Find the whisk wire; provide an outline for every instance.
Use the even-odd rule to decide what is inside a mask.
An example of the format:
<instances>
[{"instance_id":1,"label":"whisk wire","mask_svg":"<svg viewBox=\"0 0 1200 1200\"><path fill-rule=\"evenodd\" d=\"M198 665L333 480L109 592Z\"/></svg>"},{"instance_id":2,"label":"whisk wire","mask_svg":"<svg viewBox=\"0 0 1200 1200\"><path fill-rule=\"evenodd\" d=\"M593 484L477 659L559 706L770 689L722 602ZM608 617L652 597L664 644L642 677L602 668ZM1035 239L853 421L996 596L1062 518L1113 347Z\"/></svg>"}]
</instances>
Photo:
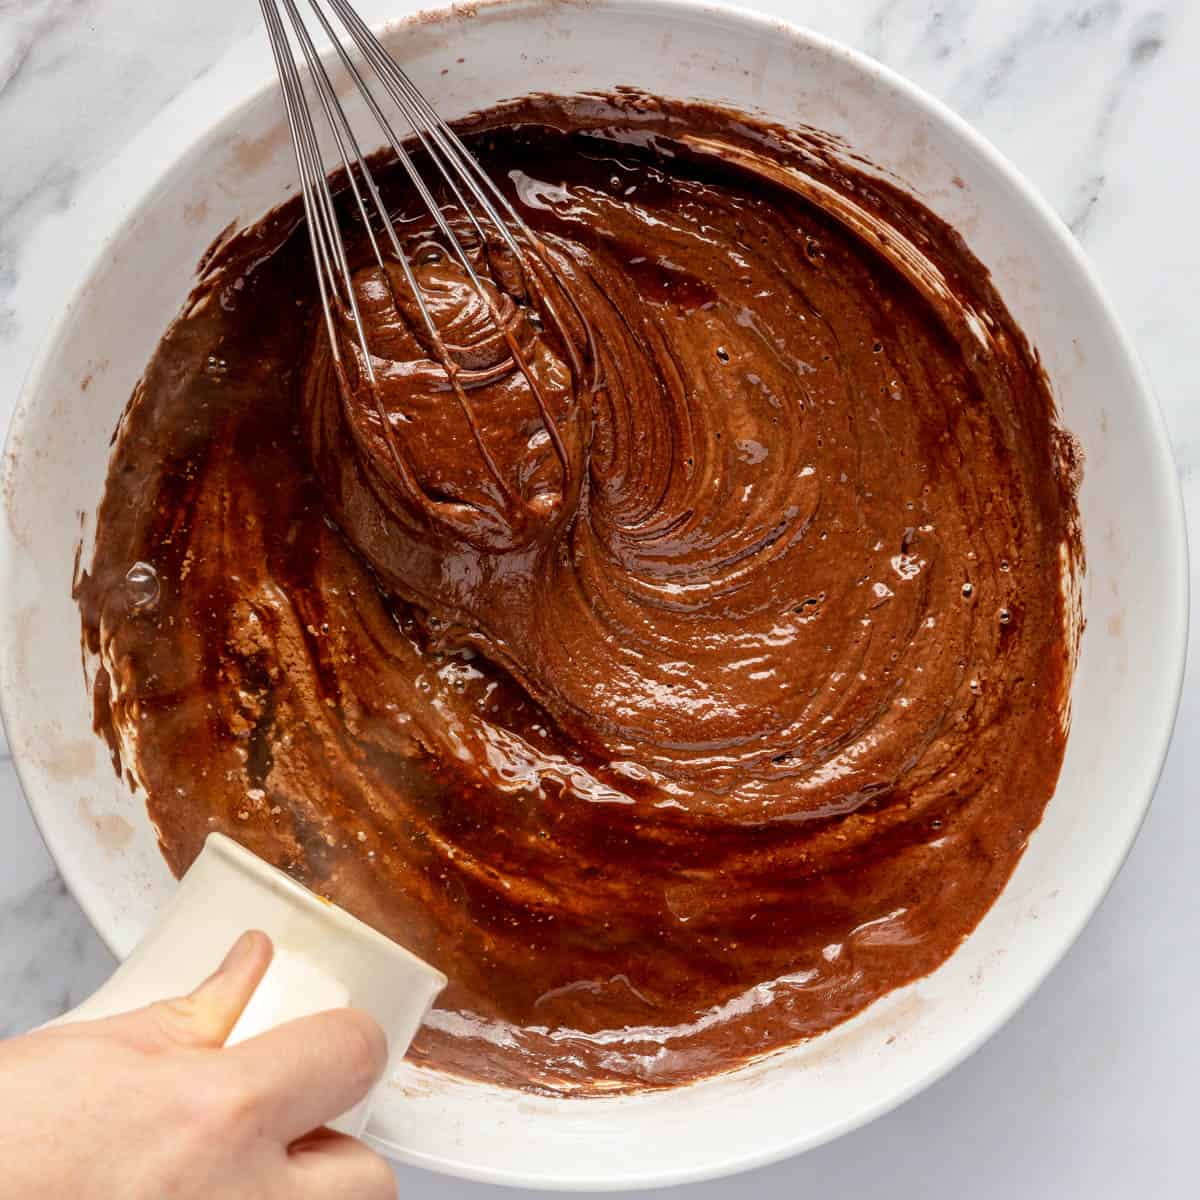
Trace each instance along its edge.
<instances>
[{"instance_id":1,"label":"whisk wire","mask_svg":"<svg viewBox=\"0 0 1200 1200\"><path fill-rule=\"evenodd\" d=\"M319 293L334 358L340 358L330 295L334 277L320 223L321 219L309 173L307 147L315 135L307 108L296 98L300 83L279 16L271 0L259 0L280 80L288 124L301 185L302 200L314 255Z\"/></svg>"},{"instance_id":2,"label":"whisk wire","mask_svg":"<svg viewBox=\"0 0 1200 1200\"><path fill-rule=\"evenodd\" d=\"M461 178L497 233L518 257L522 249L477 182L481 179L506 208L510 219L523 233L529 233L527 227L459 139L430 104L408 75L388 53L371 30L346 0L328 0L331 8L339 15L359 50L369 61L383 80L392 84L389 93L404 113L407 121L422 145L446 175L460 205L470 216L482 240L484 234L453 179L455 172Z\"/></svg>"},{"instance_id":3,"label":"whisk wire","mask_svg":"<svg viewBox=\"0 0 1200 1200\"><path fill-rule=\"evenodd\" d=\"M410 105L427 123L429 135L451 160L474 198L515 256L528 291L530 281L521 247L511 233L509 223L519 231L530 249L544 262L546 254L539 240L494 181L482 168L457 135L385 49L347 0L328 0L331 7L337 12L360 51L371 60L378 73L391 79L404 96L396 98L418 138L428 149L428 142L421 128L408 114ZM567 300L588 338L589 357L595 361L591 330L571 294L566 292ZM566 348L573 372L578 376L584 368L573 344L567 341ZM555 324L562 325L561 317L552 298L543 292L542 297ZM455 193L463 207L467 207L456 187ZM476 221L476 231L484 237ZM318 0L310 0L315 9Z\"/></svg>"},{"instance_id":4,"label":"whisk wire","mask_svg":"<svg viewBox=\"0 0 1200 1200\"><path fill-rule=\"evenodd\" d=\"M322 98L325 113L342 152L342 162L361 214L367 226L377 263L390 290L391 279L370 226L370 221L335 123L335 113L355 146L355 162L367 183L409 288L418 308L428 336L467 422L474 443L493 481L509 504L518 504L518 498L484 441L474 409L458 376L458 368L447 349L425 301L408 256L403 247L376 185L326 73L292 0L282 0L288 7L310 71L324 83ZM316 0L310 0L310 4L352 80L403 164L460 266L498 325L502 319L462 245L455 235L401 140L397 138L365 79L355 66ZM390 420L376 391L374 401L393 458L400 458ZM396 309L403 319L403 308L394 293ZM370 357L370 350L364 341L364 353Z\"/></svg>"},{"instance_id":5,"label":"whisk wire","mask_svg":"<svg viewBox=\"0 0 1200 1200\"><path fill-rule=\"evenodd\" d=\"M352 149L355 163L365 174L366 169L358 143L341 107L337 104L332 84L309 34L300 17L293 0L283 0L287 9L311 75L316 85L319 100L335 140L345 173L377 261L382 267L383 258L363 197L355 181L347 145ZM397 241L396 246L399 253L403 253Z\"/></svg>"},{"instance_id":6,"label":"whisk wire","mask_svg":"<svg viewBox=\"0 0 1200 1200\"><path fill-rule=\"evenodd\" d=\"M334 361L341 367L336 308L348 311L362 352L362 364L390 451L405 479L409 479L378 389L374 362L338 222L333 192L326 171L320 139L279 6L284 7L374 256L402 323L408 323L387 264L398 263L432 349L463 412L483 462L510 508L528 507L498 467L487 446L460 376L462 369L447 348L407 252L335 88L295 0L259 0L281 84L299 174L306 221L311 239L323 312ZM346 0L309 0L309 6L440 234L444 247L484 306L507 346L511 360L526 380L563 473L571 470L567 452L540 382L491 288L486 283L375 93L323 9L322 2L339 18L350 39L397 110L479 242L479 253L494 276L491 241L496 237L512 254L526 301L536 295L559 330L565 329L543 279L530 266L536 261L547 275L544 248L494 182ZM562 338L571 369L578 379L583 366L569 333ZM586 332L591 351L591 333L568 290L560 288ZM388 254L379 243L371 207L388 242Z\"/></svg>"},{"instance_id":7,"label":"whisk wire","mask_svg":"<svg viewBox=\"0 0 1200 1200\"><path fill-rule=\"evenodd\" d=\"M436 334L436 328L419 289L408 258L379 192L374 178L351 127L339 105L335 105L354 152L356 166L369 192L382 226L388 237L393 255L400 262L408 285L412 291L428 333L432 336ZM324 13L314 0L309 4L360 93L373 105L374 99L366 83L349 57ZM347 176L359 205L377 263L381 270L386 270L384 257L380 249L351 172L347 163ZM383 123L382 113L377 113L377 120Z\"/></svg>"},{"instance_id":8,"label":"whisk wire","mask_svg":"<svg viewBox=\"0 0 1200 1200\"><path fill-rule=\"evenodd\" d=\"M361 192L354 183L343 131L352 139L353 135L339 105L332 101L333 87L309 35L300 18L293 0L282 0L290 18L323 111L335 142L355 199L377 256L380 257ZM349 268L341 238L337 231L336 216L319 149L315 131L307 153L310 168L320 176L319 188L324 232L331 242L343 283L349 279ZM345 287L343 299L351 310L357 327L361 327L361 317L352 288ZM365 330L363 334L363 346L366 350Z\"/></svg>"}]
</instances>

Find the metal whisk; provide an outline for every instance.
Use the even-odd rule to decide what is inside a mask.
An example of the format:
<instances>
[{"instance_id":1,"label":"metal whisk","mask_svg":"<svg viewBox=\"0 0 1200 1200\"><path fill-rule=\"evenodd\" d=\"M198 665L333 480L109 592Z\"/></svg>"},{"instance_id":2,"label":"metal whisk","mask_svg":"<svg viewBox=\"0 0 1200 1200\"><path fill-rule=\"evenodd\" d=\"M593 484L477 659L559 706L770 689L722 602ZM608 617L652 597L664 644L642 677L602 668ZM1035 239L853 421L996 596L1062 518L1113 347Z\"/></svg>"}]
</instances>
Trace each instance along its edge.
<instances>
[{"instance_id":1,"label":"metal whisk","mask_svg":"<svg viewBox=\"0 0 1200 1200\"><path fill-rule=\"evenodd\" d=\"M522 299L537 315L538 324L564 331L562 311L569 308L575 329L583 333L582 352L571 335L559 338L576 382L583 382L585 363L595 364L590 328L568 289L557 282L544 246L456 135L346 0L308 0L308 6L433 220L447 250L486 307L508 347L513 362L526 379L564 473L568 470L567 452L540 385L515 336L410 152L418 146L485 249L498 241L520 268ZM336 150L333 167L341 167L377 264L391 288L387 262L398 263L423 325L426 340L441 364L474 433L478 451L505 497L517 501L482 440L456 363L448 351L367 160L295 0L259 0L278 72L299 175L303 204L332 355L340 370L343 362L335 315L347 313L355 329L365 373L398 469L405 469L381 403L366 328L355 293L318 131L284 19L285 13ZM336 16L362 60L356 64L329 16ZM399 132L390 113L398 114L404 124Z\"/></svg>"}]
</instances>

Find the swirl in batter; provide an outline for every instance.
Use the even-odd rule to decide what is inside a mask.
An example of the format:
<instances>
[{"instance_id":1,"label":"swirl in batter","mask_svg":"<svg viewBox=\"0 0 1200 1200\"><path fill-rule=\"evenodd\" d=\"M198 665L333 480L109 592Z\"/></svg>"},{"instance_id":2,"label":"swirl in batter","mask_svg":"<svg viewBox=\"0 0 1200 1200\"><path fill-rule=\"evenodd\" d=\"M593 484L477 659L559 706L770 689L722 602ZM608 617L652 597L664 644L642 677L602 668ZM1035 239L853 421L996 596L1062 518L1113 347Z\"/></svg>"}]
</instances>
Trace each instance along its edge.
<instances>
[{"instance_id":1,"label":"swirl in batter","mask_svg":"<svg viewBox=\"0 0 1200 1200\"><path fill-rule=\"evenodd\" d=\"M630 96L530 100L473 118L461 131L544 246L556 285L525 291L499 247L466 240L489 294L479 296L398 170L383 169L385 192L441 330L443 348L430 345L399 274L372 266L362 227L345 224L378 385L370 388L347 324L339 376L320 318L305 235L293 204L228 240L209 260L191 303L163 339L122 422L101 511L93 565L78 586L88 648L99 656L97 718L120 764L143 786L171 868L185 870L210 830L221 829L435 963L452 981L411 1052L433 1067L571 1095L671 1085L726 1068L834 1025L890 989L934 969L975 925L1004 885L1053 791L1062 756L1072 656L1069 582L1078 565L1073 460L1037 359L963 240L903 190L846 163L822 137L758 126L735 114Z\"/></svg>"}]
</instances>

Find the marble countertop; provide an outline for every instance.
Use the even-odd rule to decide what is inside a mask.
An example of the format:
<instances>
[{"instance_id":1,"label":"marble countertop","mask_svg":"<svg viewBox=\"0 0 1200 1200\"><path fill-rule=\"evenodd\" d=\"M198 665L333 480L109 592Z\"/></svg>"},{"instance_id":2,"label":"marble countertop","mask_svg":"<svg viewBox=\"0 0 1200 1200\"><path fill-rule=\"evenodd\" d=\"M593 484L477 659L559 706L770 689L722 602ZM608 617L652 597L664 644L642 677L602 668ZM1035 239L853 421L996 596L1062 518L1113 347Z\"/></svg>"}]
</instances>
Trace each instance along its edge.
<instances>
[{"instance_id":1,"label":"marble countertop","mask_svg":"<svg viewBox=\"0 0 1200 1200\"><path fill-rule=\"evenodd\" d=\"M807 1155L739 1178L691 1187L694 1197L790 1197L800 1190L857 1197L1127 1197L1140 1192L1167 1199L1195 1195L1194 1171L1187 1161L1200 1100L1200 1040L1197 1036L1200 942L1191 926L1200 907L1200 828L1193 811L1200 771L1200 670L1192 659L1173 747L1148 822L1114 889L1065 961L1011 1023L951 1076L870 1127ZM1083 243L1149 368L1171 433L1191 524L1200 522L1200 407L1195 398L1197 351L1192 304L1200 276L1200 240L1185 236L1200 187L1200 161L1183 138L1200 108L1200 5L1191 0L761 0L757 5L841 39L900 70L974 123L1040 188ZM0 422L6 423L27 364L53 314L53 290L39 286L24 249L40 221L71 204L80 184L142 125L243 36L260 36L254 0L0 0L0 255ZM61 882L31 820L5 747L0 748L0 1036L20 1032L77 1002L103 979L113 963ZM400 1193L406 1197L481 1197L489 1188L405 1169Z\"/></svg>"}]
</instances>

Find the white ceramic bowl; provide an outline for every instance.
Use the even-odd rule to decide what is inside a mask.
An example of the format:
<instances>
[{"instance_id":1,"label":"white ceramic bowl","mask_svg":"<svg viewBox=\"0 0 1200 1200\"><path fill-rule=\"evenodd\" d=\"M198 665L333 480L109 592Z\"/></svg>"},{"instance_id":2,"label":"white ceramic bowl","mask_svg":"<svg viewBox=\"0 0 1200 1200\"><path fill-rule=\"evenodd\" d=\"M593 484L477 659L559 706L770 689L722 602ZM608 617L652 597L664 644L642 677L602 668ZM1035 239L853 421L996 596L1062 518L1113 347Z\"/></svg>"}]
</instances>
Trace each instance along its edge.
<instances>
[{"instance_id":1,"label":"white ceramic bowl","mask_svg":"<svg viewBox=\"0 0 1200 1200\"><path fill-rule=\"evenodd\" d=\"M581 1101L544 1100L404 1067L379 1103L372 1134L396 1159L495 1182L566 1188L650 1186L714 1176L793 1154L859 1126L930 1083L978 1046L1030 994L1072 942L1113 879L1143 818L1167 747L1181 679L1186 633L1186 554L1180 498L1161 420L1136 358L1072 238L1045 204L999 155L951 113L888 70L823 38L728 8L650 0L518 1L395 24L386 37L442 112L451 117L535 89L568 93L631 84L663 95L718 100L780 121L824 128L897 177L965 235L1042 356L1066 424L1087 453L1081 504L1088 562L1083 601L1087 620L1073 693L1073 725L1057 793L1008 887L973 935L941 969L823 1036L735 1073L667 1093ZM10 433L0 548L0 667L4 715L28 798L63 874L102 935L120 956L129 952L172 887L141 802L118 781L91 727L70 584L82 519L86 543L105 476L110 435L153 346L182 303L201 252L226 224L251 221L292 191L293 165L264 44L256 41L197 82L101 174L37 253L43 266L79 281L21 399Z\"/></svg>"}]
</instances>

